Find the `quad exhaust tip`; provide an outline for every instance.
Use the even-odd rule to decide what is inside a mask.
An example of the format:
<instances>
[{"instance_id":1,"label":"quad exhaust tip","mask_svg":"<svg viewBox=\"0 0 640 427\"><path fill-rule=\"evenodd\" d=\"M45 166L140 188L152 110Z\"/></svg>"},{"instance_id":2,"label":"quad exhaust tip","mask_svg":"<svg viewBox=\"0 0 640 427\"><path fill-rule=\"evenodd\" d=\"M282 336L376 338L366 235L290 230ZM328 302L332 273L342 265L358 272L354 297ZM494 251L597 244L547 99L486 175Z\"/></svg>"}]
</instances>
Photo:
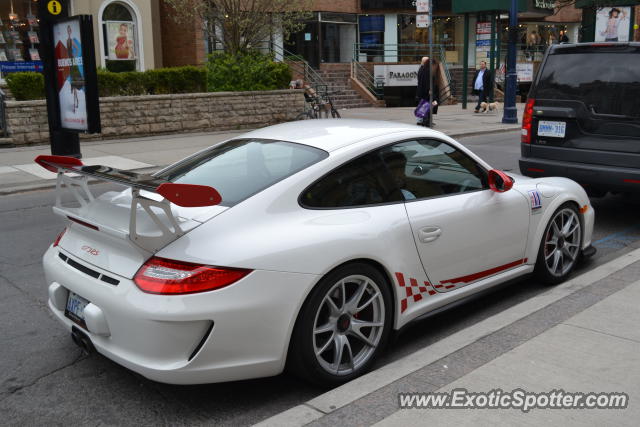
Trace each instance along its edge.
<instances>
[{"instance_id":1,"label":"quad exhaust tip","mask_svg":"<svg viewBox=\"0 0 640 427\"><path fill-rule=\"evenodd\" d=\"M83 353L88 354L95 353L96 351L94 346L89 336L78 328L74 326L72 328L71 337L74 343L80 347L83 351Z\"/></svg>"}]
</instances>

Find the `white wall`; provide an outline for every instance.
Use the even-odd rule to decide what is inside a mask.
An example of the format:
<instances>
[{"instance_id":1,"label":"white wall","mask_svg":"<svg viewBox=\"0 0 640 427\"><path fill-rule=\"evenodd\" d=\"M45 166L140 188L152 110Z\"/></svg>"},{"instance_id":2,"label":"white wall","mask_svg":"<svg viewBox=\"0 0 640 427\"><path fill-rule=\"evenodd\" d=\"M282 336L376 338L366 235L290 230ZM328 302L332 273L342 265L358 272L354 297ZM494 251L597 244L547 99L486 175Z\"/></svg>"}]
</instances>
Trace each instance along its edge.
<instances>
[{"instance_id":1,"label":"white wall","mask_svg":"<svg viewBox=\"0 0 640 427\"><path fill-rule=\"evenodd\" d=\"M398 19L397 14L385 14L385 22L384 45L393 45L387 47L390 48L385 50L384 62L398 62L398 51L397 47L398 39Z\"/></svg>"}]
</instances>

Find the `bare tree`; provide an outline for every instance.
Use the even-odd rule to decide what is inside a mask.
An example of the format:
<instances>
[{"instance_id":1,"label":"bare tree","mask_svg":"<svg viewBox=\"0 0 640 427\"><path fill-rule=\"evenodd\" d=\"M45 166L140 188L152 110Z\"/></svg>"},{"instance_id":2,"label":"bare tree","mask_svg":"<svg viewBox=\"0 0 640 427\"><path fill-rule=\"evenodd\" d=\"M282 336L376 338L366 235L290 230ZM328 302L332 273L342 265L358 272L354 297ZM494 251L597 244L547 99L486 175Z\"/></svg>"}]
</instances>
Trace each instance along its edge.
<instances>
[{"instance_id":1,"label":"bare tree","mask_svg":"<svg viewBox=\"0 0 640 427\"><path fill-rule=\"evenodd\" d=\"M261 42L268 40L275 33L281 32L285 40L292 33L303 28L305 20L309 20L312 16L311 12L312 0L164 0L176 12L172 16L174 20L181 23L192 22L198 17L203 24L205 31L209 39L222 46L226 52L236 54L242 51L260 46Z\"/></svg>"}]
</instances>

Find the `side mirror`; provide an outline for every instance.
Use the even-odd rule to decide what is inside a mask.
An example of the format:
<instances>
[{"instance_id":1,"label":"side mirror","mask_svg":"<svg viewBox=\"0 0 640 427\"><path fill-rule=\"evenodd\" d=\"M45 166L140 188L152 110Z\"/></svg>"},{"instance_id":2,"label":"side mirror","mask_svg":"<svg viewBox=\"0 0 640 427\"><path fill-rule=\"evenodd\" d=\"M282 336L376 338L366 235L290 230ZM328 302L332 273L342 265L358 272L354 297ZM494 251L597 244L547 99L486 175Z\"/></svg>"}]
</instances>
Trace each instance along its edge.
<instances>
[{"instance_id":1,"label":"side mirror","mask_svg":"<svg viewBox=\"0 0 640 427\"><path fill-rule=\"evenodd\" d=\"M500 170L493 169L488 172L488 178L489 186L491 190L498 193L502 193L510 190L513 186L513 179Z\"/></svg>"}]
</instances>

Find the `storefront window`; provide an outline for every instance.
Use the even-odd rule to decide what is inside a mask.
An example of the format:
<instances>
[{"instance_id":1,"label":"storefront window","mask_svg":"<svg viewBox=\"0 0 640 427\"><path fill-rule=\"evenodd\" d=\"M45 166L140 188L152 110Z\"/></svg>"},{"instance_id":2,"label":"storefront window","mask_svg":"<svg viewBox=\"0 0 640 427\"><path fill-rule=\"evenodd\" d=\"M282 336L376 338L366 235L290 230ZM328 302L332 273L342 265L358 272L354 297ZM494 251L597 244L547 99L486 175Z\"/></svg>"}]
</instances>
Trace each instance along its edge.
<instances>
[{"instance_id":1,"label":"storefront window","mask_svg":"<svg viewBox=\"0 0 640 427\"><path fill-rule=\"evenodd\" d=\"M134 13L126 4L118 2L113 2L104 8L102 15L103 47L106 68L110 71L120 72L121 71L133 71L139 69L136 21Z\"/></svg>"},{"instance_id":2,"label":"storefront window","mask_svg":"<svg viewBox=\"0 0 640 427\"><path fill-rule=\"evenodd\" d=\"M356 41L356 14L346 14L326 12L321 12L319 15L321 23L321 32L322 40L321 44L322 50L322 62L334 63L343 62L350 62L353 57L353 47Z\"/></svg>"},{"instance_id":3,"label":"storefront window","mask_svg":"<svg viewBox=\"0 0 640 427\"><path fill-rule=\"evenodd\" d=\"M420 60L420 58L426 54L425 48L429 42L429 28L416 28L416 15L410 14L400 14L398 17L398 24L399 62L415 62ZM433 42L440 49L451 52L456 51L456 24L459 20L459 17L436 16L433 20L434 29ZM457 60L447 62L457 62Z\"/></svg>"},{"instance_id":4,"label":"storefront window","mask_svg":"<svg viewBox=\"0 0 640 427\"><path fill-rule=\"evenodd\" d=\"M363 15L359 17L359 61L382 62L384 57L384 42L385 20L384 15Z\"/></svg>"},{"instance_id":5,"label":"storefront window","mask_svg":"<svg viewBox=\"0 0 640 427\"><path fill-rule=\"evenodd\" d=\"M0 72L5 73L19 71L41 71L42 67L40 60L40 41L39 22L36 16L38 4L30 0L5 0L0 2Z\"/></svg>"}]
</instances>

